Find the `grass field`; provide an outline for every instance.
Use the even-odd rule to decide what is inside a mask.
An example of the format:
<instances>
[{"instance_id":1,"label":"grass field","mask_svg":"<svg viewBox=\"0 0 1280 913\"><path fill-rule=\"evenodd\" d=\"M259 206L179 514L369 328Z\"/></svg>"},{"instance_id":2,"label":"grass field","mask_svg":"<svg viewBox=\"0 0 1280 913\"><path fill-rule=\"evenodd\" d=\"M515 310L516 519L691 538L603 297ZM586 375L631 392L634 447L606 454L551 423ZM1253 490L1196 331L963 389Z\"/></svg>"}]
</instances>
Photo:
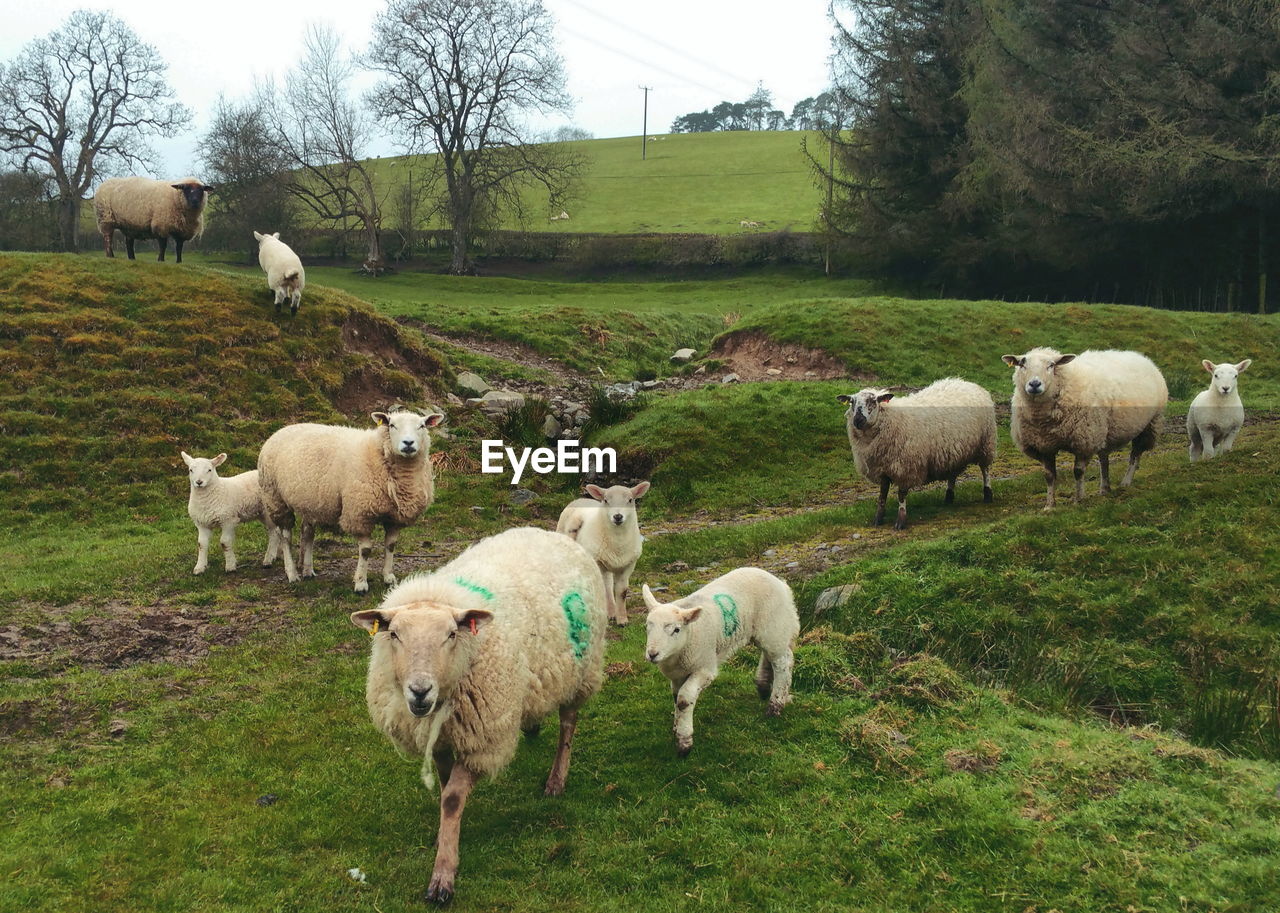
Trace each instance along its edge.
<instances>
[{"instance_id":1,"label":"grass field","mask_svg":"<svg viewBox=\"0 0 1280 913\"><path fill-rule=\"evenodd\" d=\"M285 420L358 420L376 397L437 398L464 365L526 377L530 369L467 350L468 337L494 337L556 358L563 372L660 370L678 333L704 342L731 328L832 353L859 374L906 385L960 372L1007 396L1008 376L997 355L1041 342L1146 348L1176 386L1169 429L1129 490L1103 500L1091 478L1086 502L1043 515L1041 474L1002 438L994 504L984 506L970 477L947 507L937 486L912 496L908 530L869 529L872 487L854 475L834 394L859 380L755 383L664 393L598 436L655 479L640 511L646 551L634 579L681 593L741 563L769 567L794 585L803 621L793 703L779 720L765 719L751 683L754 655L732 660L700 701L694 753L674 756L667 684L642 658L643 626L634 623L609 645L610 680L582 716L566 796L553 802L539 795L555 746L549 726L466 805L457 909L940 911L1265 911L1280 897L1279 537L1275 522L1280 449L1275 370L1276 318L1173 314L1137 309L865 298L867 285L803 283L785 274L683 283L549 283L400 274L374 282L316 269L297 319L274 316L260 278L223 267L0 255L0 677L0 910L88 911L422 910L438 812L417 775L370 726L362 697L368 639L346 616L371 602L349 591L355 544L334 536L318 540L317 579L288 587L279 568L258 568L261 528L242 529L239 572L191 576L195 542L178 451L230 451L235 470L250 468L259 440ZM549 477L529 483L540 500L514 507L506 479L475 472L476 439L497 432L478 415L451 409L435 506L402 540L398 568L435 566L479 537L514 524L552 525L572 486ZM1198 359L1255 356L1241 393L1255 418L1229 456L1190 466L1176 417L1201 384ZM815 617L820 590L848 586L849 603ZM376 312L455 338L443 345ZM581 326L615 332L596 348Z\"/></svg>"}]
</instances>

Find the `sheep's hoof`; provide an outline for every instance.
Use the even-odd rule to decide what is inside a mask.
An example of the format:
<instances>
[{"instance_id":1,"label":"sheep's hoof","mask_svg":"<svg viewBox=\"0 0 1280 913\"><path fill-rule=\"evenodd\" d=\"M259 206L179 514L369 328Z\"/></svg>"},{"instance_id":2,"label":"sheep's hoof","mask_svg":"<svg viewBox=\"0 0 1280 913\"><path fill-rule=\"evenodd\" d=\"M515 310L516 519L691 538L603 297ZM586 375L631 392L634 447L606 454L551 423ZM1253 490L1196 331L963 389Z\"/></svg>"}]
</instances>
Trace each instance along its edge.
<instances>
[{"instance_id":1,"label":"sheep's hoof","mask_svg":"<svg viewBox=\"0 0 1280 913\"><path fill-rule=\"evenodd\" d=\"M907 525L905 521L901 519L895 522L894 529L898 531L904 530Z\"/></svg>"},{"instance_id":2,"label":"sheep's hoof","mask_svg":"<svg viewBox=\"0 0 1280 913\"><path fill-rule=\"evenodd\" d=\"M611 623L617 627L621 627L625 626L628 622L628 618L622 617L624 618L617 618L611 619Z\"/></svg>"},{"instance_id":3,"label":"sheep's hoof","mask_svg":"<svg viewBox=\"0 0 1280 913\"><path fill-rule=\"evenodd\" d=\"M766 700L770 697L771 691L771 684L767 683L757 683L756 686L758 695L761 700Z\"/></svg>"},{"instance_id":4,"label":"sheep's hoof","mask_svg":"<svg viewBox=\"0 0 1280 913\"><path fill-rule=\"evenodd\" d=\"M770 702L766 709L765 714L768 717L778 717L781 715L783 704L776 702Z\"/></svg>"},{"instance_id":5,"label":"sheep's hoof","mask_svg":"<svg viewBox=\"0 0 1280 913\"><path fill-rule=\"evenodd\" d=\"M984 488L983 497L984 503L993 503L993 493L992 489L988 487L989 488Z\"/></svg>"},{"instance_id":6,"label":"sheep's hoof","mask_svg":"<svg viewBox=\"0 0 1280 913\"><path fill-rule=\"evenodd\" d=\"M195 575L200 575L204 573L206 569L205 567L200 567L198 566L194 568L193 573Z\"/></svg>"},{"instance_id":7,"label":"sheep's hoof","mask_svg":"<svg viewBox=\"0 0 1280 913\"><path fill-rule=\"evenodd\" d=\"M286 576L289 583L293 584L299 582L300 578L296 573Z\"/></svg>"},{"instance_id":8,"label":"sheep's hoof","mask_svg":"<svg viewBox=\"0 0 1280 913\"><path fill-rule=\"evenodd\" d=\"M676 752L679 757L683 758L688 756L692 749L693 745L691 737L687 742L677 740Z\"/></svg>"},{"instance_id":9,"label":"sheep's hoof","mask_svg":"<svg viewBox=\"0 0 1280 913\"><path fill-rule=\"evenodd\" d=\"M544 791L544 795L548 797L559 797L564 793L565 784L562 779L553 780L549 779L546 784Z\"/></svg>"},{"instance_id":10,"label":"sheep's hoof","mask_svg":"<svg viewBox=\"0 0 1280 913\"><path fill-rule=\"evenodd\" d=\"M367 581L355 583L353 588L355 593L361 594L365 594L369 591L369 587Z\"/></svg>"},{"instance_id":11,"label":"sheep's hoof","mask_svg":"<svg viewBox=\"0 0 1280 913\"><path fill-rule=\"evenodd\" d=\"M425 900L430 903L434 903L443 906L448 904L454 896L454 889L453 878L438 875L434 875L425 894Z\"/></svg>"},{"instance_id":12,"label":"sheep's hoof","mask_svg":"<svg viewBox=\"0 0 1280 913\"><path fill-rule=\"evenodd\" d=\"M393 574L387 574L382 577L384 583L388 586L394 586L397 582L397 577Z\"/></svg>"},{"instance_id":13,"label":"sheep's hoof","mask_svg":"<svg viewBox=\"0 0 1280 913\"><path fill-rule=\"evenodd\" d=\"M540 733L541 729L541 725L540 723L522 730L524 736L528 739L535 739Z\"/></svg>"}]
</instances>

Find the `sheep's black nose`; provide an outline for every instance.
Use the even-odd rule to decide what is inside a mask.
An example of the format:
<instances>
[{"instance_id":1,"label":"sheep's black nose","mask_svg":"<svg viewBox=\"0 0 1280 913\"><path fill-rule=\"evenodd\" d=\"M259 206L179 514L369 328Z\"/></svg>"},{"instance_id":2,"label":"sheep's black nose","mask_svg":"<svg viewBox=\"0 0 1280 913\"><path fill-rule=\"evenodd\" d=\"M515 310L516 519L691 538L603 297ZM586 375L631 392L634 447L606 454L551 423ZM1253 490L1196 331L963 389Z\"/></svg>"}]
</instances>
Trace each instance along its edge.
<instances>
[{"instance_id":1,"label":"sheep's black nose","mask_svg":"<svg viewBox=\"0 0 1280 913\"><path fill-rule=\"evenodd\" d=\"M650 662L656 662L658 654L657 651L650 650L646 653Z\"/></svg>"},{"instance_id":2,"label":"sheep's black nose","mask_svg":"<svg viewBox=\"0 0 1280 913\"><path fill-rule=\"evenodd\" d=\"M416 703L423 704L427 702L427 699L433 690L433 686L429 685L421 688L412 686L408 688Z\"/></svg>"},{"instance_id":3,"label":"sheep's black nose","mask_svg":"<svg viewBox=\"0 0 1280 913\"><path fill-rule=\"evenodd\" d=\"M613 514L613 523L620 525L624 522L625 517L621 514Z\"/></svg>"}]
</instances>

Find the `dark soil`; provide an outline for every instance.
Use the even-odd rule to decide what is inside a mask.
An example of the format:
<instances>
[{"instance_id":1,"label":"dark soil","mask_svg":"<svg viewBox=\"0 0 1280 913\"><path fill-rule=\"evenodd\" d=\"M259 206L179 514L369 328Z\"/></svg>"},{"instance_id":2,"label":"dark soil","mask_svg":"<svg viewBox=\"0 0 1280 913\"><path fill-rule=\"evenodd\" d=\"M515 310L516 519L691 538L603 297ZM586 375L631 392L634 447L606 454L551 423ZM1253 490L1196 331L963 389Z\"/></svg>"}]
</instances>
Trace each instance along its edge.
<instances>
[{"instance_id":1,"label":"dark soil","mask_svg":"<svg viewBox=\"0 0 1280 913\"><path fill-rule=\"evenodd\" d=\"M828 353L789 343L779 343L758 330L727 333L716 342L710 357L724 361L728 371L738 374L743 381L782 380L816 380L849 379L861 381L875 381L874 374L853 372L843 361Z\"/></svg>"}]
</instances>

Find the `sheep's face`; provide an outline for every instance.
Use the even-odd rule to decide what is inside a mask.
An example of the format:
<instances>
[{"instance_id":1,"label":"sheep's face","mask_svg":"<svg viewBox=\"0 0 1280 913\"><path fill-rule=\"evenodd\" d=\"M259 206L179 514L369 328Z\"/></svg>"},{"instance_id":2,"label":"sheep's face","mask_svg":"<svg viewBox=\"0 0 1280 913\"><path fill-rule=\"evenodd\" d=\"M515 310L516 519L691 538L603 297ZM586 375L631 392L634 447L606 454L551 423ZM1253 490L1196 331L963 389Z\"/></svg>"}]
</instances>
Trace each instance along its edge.
<instances>
[{"instance_id":1,"label":"sheep's face","mask_svg":"<svg viewBox=\"0 0 1280 913\"><path fill-rule=\"evenodd\" d=\"M619 527L636 522L636 501L650 489L649 481L643 481L632 487L618 485L605 489L595 485L585 485L585 490L591 497L600 502L608 517L610 524Z\"/></svg>"},{"instance_id":2,"label":"sheep's face","mask_svg":"<svg viewBox=\"0 0 1280 913\"><path fill-rule=\"evenodd\" d=\"M874 388L866 388L855 394L842 394L837 397L838 401L847 405L846 418L850 427L856 431L864 431L874 427L880 415L881 406L892 398L893 394L885 390Z\"/></svg>"},{"instance_id":3,"label":"sheep's face","mask_svg":"<svg viewBox=\"0 0 1280 913\"><path fill-rule=\"evenodd\" d=\"M1215 364L1208 360L1202 362L1203 367L1212 375L1210 389L1224 396L1229 395L1236 390L1238 382L1238 375L1247 369L1251 364L1251 359L1247 359L1237 364Z\"/></svg>"},{"instance_id":4,"label":"sheep's face","mask_svg":"<svg viewBox=\"0 0 1280 913\"><path fill-rule=\"evenodd\" d=\"M189 483L193 489L203 489L209 487L218 477L216 469L225 462L228 454L222 453L211 459L192 457L183 451L181 455L188 468Z\"/></svg>"},{"instance_id":5,"label":"sheep's face","mask_svg":"<svg viewBox=\"0 0 1280 913\"><path fill-rule=\"evenodd\" d=\"M688 627L702 612L702 607L682 608L675 604L662 604L658 602L646 584L642 589L645 602L649 609L646 624L646 658L652 663L659 663L683 650L688 637Z\"/></svg>"},{"instance_id":6,"label":"sheep's face","mask_svg":"<svg viewBox=\"0 0 1280 913\"><path fill-rule=\"evenodd\" d=\"M492 613L482 609L463 609L432 603L421 602L391 609L383 608L352 613L351 620L377 638L383 638L382 648L388 650L397 683L409 712L416 717L426 717L451 693L470 667L478 634L492 619Z\"/></svg>"},{"instance_id":7,"label":"sheep's face","mask_svg":"<svg viewBox=\"0 0 1280 913\"><path fill-rule=\"evenodd\" d=\"M421 413L410 410L401 410L388 413L375 411L371 416L377 425L386 428L390 452L405 459L413 459L429 450L430 437L428 429L443 423L444 415L439 413Z\"/></svg>"},{"instance_id":8,"label":"sheep's face","mask_svg":"<svg viewBox=\"0 0 1280 913\"><path fill-rule=\"evenodd\" d=\"M212 186L196 182L184 182L170 185L176 190L181 192L189 209L199 209L204 205L206 194L215 190Z\"/></svg>"},{"instance_id":9,"label":"sheep's face","mask_svg":"<svg viewBox=\"0 0 1280 913\"><path fill-rule=\"evenodd\" d=\"M1052 349L1039 348L1032 350L1021 356L1007 355L1002 357L1003 361L1014 369L1014 383L1015 391L1020 390L1033 399L1043 396L1052 390L1057 377L1058 369L1075 359L1077 355L1071 354L1063 355Z\"/></svg>"}]
</instances>

